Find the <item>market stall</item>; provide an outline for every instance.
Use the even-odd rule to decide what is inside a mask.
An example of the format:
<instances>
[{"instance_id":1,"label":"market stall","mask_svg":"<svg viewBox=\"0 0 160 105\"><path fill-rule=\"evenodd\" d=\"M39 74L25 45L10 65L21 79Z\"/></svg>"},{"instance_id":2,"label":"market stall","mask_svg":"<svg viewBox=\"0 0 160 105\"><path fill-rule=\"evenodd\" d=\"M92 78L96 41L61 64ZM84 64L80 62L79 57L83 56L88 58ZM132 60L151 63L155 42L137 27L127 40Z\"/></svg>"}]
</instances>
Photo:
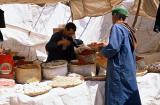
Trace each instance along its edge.
<instances>
[{"instance_id":1,"label":"market stall","mask_svg":"<svg viewBox=\"0 0 160 105\"><path fill-rule=\"evenodd\" d=\"M2 85L4 85L0 87L0 105L104 105L104 98L106 71L104 64L106 64L107 59L100 58L101 61L96 61L95 52L80 52L80 58L84 59L73 60L69 65L65 62L61 62L57 64L56 62L36 64L32 61L25 61L23 57L20 62L18 61L14 61L15 65L12 64L13 59L10 55L9 63L11 64L4 65L1 70L0 74L7 76L7 78L11 75L12 80L14 77L14 73L11 71L15 71L15 81L13 80L7 82L1 81ZM138 77L137 77L139 89L143 105L150 105L152 104L159 105L160 101L159 102L160 95L159 97L160 88L158 83L160 76L158 73L148 73L144 70L137 72ZM45 39L40 35L33 35L33 37L38 36L38 38L31 41L32 42L28 41L33 38L27 38L32 36L32 32L27 30L27 31L23 32L28 34L26 36L27 42L26 42L18 38L21 42L26 44L23 45L33 46L38 45L34 44L39 38L43 39L41 43L45 43L47 39ZM154 69L152 64L151 67L147 66L146 69L155 72L157 72L153 70L160 70L156 65ZM80 74L72 76L74 77L73 81L68 75L69 72ZM56 78L57 75L65 76L62 79ZM71 3L73 7L76 3L76 1ZM84 14L80 14L80 18L81 17L84 17L85 11ZM98 23L106 19L99 19ZM95 16L93 14L86 16ZM17 34L23 37L25 37L20 34ZM91 10L86 12L92 12ZM96 36L96 40L100 40L97 38ZM119 3L120 0L115 4ZM92 32L93 33L99 35L99 34ZM79 9L84 9L83 7ZM97 30L101 30L100 28ZM87 39L86 37L83 39ZM82 75L82 77L80 76L78 75ZM37 22L35 25L36 26ZM30 53L30 48L29 51ZM16 80L16 85L15 83Z\"/></svg>"}]
</instances>

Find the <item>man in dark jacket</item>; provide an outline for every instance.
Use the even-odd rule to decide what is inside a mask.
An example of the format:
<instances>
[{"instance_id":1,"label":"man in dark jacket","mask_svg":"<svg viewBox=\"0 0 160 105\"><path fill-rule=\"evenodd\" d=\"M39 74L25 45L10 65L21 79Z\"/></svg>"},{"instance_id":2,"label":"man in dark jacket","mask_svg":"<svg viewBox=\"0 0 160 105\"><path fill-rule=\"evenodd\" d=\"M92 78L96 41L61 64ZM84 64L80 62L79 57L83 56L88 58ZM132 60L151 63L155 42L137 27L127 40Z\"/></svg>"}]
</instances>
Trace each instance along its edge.
<instances>
[{"instance_id":1,"label":"man in dark jacket","mask_svg":"<svg viewBox=\"0 0 160 105\"><path fill-rule=\"evenodd\" d=\"M76 59L76 57L74 49L74 44L72 36L76 35L75 34L76 29L76 25L74 23L70 22L68 23L67 23L64 29L65 30L63 30L59 32L54 33L49 41L46 45L45 47L47 52L48 52L48 56L47 61L48 62L55 60L65 60L69 61L75 59Z\"/></svg>"}]
</instances>

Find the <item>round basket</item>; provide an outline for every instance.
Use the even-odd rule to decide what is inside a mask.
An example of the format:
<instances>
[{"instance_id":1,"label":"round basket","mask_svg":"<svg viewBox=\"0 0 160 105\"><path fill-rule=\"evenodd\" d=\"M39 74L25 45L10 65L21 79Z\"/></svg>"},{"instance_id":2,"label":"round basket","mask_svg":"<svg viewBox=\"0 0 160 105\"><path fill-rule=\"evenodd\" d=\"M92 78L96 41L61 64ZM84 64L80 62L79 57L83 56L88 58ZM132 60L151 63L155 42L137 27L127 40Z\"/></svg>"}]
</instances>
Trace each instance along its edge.
<instances>
[{"instance_id":1,"label":"round basket","mask_svg":"<svg viewBox=\"0 0 160 105\"><path fill-rule=\"evenodd\" d=\"M47 63L43 63L42 66L42 70L44 79L50 80L54 78L56 76L63 76L67 75L68 71L67 65L67 61L61 60L57 60L52 62Z\"/></svg>"},{"instance_id":2,"label":"round basket","mask_svg":"<svg viewBox=\"0 0 160 105\"><path fill-rule=\"evenodd\" d=\"M37 82L41 81L41 70L39 66L35 64L24 64L26 65L22 65L18 67L16 67L15 72L16 78L16 82L19 83L26 83L35 82L39 81Z\"/></svg>"},{"instance_id":3,"label":"round basket","mask_svg":"<svg viewBox=\"0 0 160 105\"><path fill-rule=\"evenodd\" d=\"M69 69L71 73L75 73L79 74L83 76L95 76L96 74L96 64L92 64L82 65L78 65L70 64L69 67Z\"/></svg>"}]
</instances>

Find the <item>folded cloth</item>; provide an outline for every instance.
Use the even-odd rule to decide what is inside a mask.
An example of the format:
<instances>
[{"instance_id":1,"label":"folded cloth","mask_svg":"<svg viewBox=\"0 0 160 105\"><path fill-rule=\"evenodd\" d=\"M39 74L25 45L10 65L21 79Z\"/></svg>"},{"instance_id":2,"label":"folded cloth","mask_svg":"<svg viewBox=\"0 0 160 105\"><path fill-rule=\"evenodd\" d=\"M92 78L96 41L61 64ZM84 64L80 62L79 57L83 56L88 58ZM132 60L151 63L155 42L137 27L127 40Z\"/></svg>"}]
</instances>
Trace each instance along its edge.
<instances>
[{"instance_id":1,"label":"folded cloth","mask_svg":"<svg viewBox=\"0 0 160 105\"><path fill-rule=\"evenodd\" d=\"M3 86L14 86L15 85L15 81L13 79L9 79L1 78L0 81L0 87Z\"/></svg>"}]
</instances>

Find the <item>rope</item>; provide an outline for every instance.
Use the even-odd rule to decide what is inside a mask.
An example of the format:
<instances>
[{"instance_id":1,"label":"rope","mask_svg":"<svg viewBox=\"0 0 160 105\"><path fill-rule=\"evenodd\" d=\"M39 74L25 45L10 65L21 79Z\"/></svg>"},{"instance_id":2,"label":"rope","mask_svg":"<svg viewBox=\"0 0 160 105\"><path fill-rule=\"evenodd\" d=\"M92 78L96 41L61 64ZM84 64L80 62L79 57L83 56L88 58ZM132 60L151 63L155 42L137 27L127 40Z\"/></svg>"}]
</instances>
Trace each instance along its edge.
<instances>
[{"instance_id":1,"label":"rope","mask_svg":"<svg viewBox=\"0 0 160 105\"><path fill-rule=\"evenodd\" d=\"M65 20L66 12L66 8L65 6L65 11L63 17L63 23L65 23L64 20Z\"/></svg>"},{"instance_id":2,"label":"rope","mask_svg":"<svg viewBox=\"0 0 160 105\"><path fill-rule=\"evenodd\" d=\"M73 23L73 12L71 8L71 2L69 0L69 5L71 13L71 20Z\"/></svg>"},{"instance_id":3,"label":"rope","mask_svg":"<svg viewBox=\"0 0 160 105\"><path fill-rule=\"evenodd\" d=\"M87 28L90 22L91 18L92 17L90 17L83 31L79 37L78 39L80 39Z\"/></svg>"},{"instance_id":4,"label":"rope","mask_svg":"<svg viewBox=\"0 0 160 105\"><path fill-rule=\"evenodd\" d=\"M71 18L71 16L70 16L67 21L67 24Z\"/></svg>"},{"instance_id":5,"label":"rope","mask_svg":"<svg viewBox=\"0 0 160 105\"><path fill-rule=\"evenodd\" d=\"M40 17L41 17L44 10L46 6L46 3L42 10L33 28L34 30L37 24L40 19Z\"/></svg>"},{"instance_id":6,"label":"rope","mask_svg":"<svg viewBox=\"0 0 160 105\"><path fill-rule=\"evenodd\" d=\"M99 40L100 41L102 41L106 40L107 35L103 35L102 37L102 32L100 30L101 34ZM102 24L105 16L104 15L102 16L100 22L102 27L103 24ZM107 24L107 23L106 22L106 24Z\"/></svg>"}]
</instances>

